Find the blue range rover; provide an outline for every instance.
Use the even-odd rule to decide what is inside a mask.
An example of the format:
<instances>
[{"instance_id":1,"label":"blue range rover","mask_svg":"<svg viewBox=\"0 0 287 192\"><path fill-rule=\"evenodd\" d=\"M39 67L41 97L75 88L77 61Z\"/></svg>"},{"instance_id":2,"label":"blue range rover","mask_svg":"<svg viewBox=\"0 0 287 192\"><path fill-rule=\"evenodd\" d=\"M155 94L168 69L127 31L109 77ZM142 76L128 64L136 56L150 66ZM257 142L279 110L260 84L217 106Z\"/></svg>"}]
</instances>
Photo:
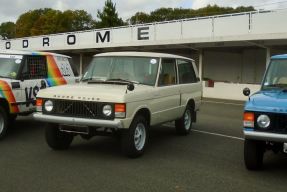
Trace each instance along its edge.
<instances>
[{"instance_id":1,"label":"blue range rover","mask_svg":"<svg viewBox=\"0 0 287 192\"><path fill-rule=\"evenodd\" d=\"M272 150L276 153L281 152L287 153L287 54L285 55L281 55L273 56L266 72L262 83L261 90L252 95L246 103L245 107L243 120L245 141L244 148L244 159L246 168L250 170L256 170L262 168L264 153L268 150ZM247 87L243 91L244 95L249 96L250 91Z\"/></svg>"}]
</instances>

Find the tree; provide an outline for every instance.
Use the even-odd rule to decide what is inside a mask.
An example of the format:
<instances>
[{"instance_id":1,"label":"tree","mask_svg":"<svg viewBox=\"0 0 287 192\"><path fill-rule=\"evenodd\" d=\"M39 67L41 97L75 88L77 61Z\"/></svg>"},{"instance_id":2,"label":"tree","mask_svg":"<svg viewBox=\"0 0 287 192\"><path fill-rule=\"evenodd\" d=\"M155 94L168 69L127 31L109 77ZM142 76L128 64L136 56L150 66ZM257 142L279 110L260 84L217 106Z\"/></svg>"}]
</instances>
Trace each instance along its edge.
<instances>
[{"instance_id":1,"label":"tree","mask_svg":"<svg viewBox=\"0 0 287 192\"><path fill-rule=\"evenodd\" d=\"M88 30L94 28L95 24L95 23L92 18L92 16L85 11L83 10L75 10L73 13L72 23L71 30L71 31Z\"/></svg>"},{"instance_id":2,"label":"tree","mask_svg":"<svg viewBox=\"0 0 287 192\"><path fill-rule=\"evenodd\" d=\"M139 24L152 22L150 15L143 12L137 12L136 14L129 19L129 23L132 24Z\"/></svg>"},{"instance_id":3,"label":"tree","mask_svg":"<svg viewBox=\"0 0 287 192\"><path fill-rule=\"evenodd\" d=\"M173 20L180 19L197 17L208 16L224 14L233 13L246 12L256 10L252 7L243 7L243 6L235 8L235 9L231 7L220 7L216 5L208 5L208 6L195 10L191 9L175 8L160 8L153 11L149 14L140 12L138 12L133 16L129 19L131 25L132 24L155 22Z\"/></svg>"},{"instance_id":4,"label":"tree","mask_svg":"<svg viewBox=\"0 0 287 192\"><path fill-rule=\"evenodd\" d=\"M125 24L121 18L120 19L116 10L116 4L113 4L112 0L106 0L105 3L105 5L102 11L98 10L97 12L97 16L100 20L101 21L97 22L97 27L100 28L113 27L120 26Z\"/></svg>"},{"instance_id":5,"label":"tree","mask_svg":"<svg viewBox=\"0 0 287 192\"><path fill-rule=\"evenodd\" d=\"M39 9L27 12L21 15L18 19L16 23L16 37L25 37L39 35L45 35L55 33L68 32L84 30L91 29L95 27L95 23L90 14L83 10L74 10L76 11L69 10L62 12L58 10L55 10L48 8L44 9Z\"/></svg>"},{"instance_id":6,"label":"tree","mask_svg":"<svg viewBox=\"0 0 287 192\"><path fill-rule=\"evenodd\" d=\"M1 24L0 27L0 35L3 37L1 38L8 39L15 38L16 27L15 23L11 22L5 22Z\"/></svg>"},{"instance_id":7,"label":"tree","mask_svg":"<svg viewBox=\"0 0 287 192\"><path fill-rule=\"evenodd\" d=\"M16 22L16 37L24 37L31 36L31 30L34 26L34 24L40 17L42 15L49 10L52 10L50 9L38 9L36 10L30 11L25 13L21 15L20 16Z\"/></svg>"}]
</instances>

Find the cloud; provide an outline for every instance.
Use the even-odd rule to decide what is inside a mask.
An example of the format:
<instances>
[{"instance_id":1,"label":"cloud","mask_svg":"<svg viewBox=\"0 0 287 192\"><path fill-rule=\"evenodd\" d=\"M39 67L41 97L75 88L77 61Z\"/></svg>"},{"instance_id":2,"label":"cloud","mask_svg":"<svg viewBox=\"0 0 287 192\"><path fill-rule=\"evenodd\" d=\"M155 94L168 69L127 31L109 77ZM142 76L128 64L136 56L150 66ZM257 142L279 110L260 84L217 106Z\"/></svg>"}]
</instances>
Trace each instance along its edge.
<instances>
[{"instance_id":1,"label":"cloud","mask_svg":"<svg viewBox=\"0 0 287 192\"><path fill-rule=\"evenodd\" d=\"M256 8L260 9L267 8L271 9L278 8L287 7L287 1L283 2L279 0L270 1L268 0L112 0L116 4L119 15L121 17L125 20L127 19L139 11L148 13L156 9L163 7L170 7L174 8L178 7L187 8L191 8L195 9L199 8L204 7L209 4L216 4L220 6L229 6L233 7L242 6L257 6ZM74 10L79 9L84 10L91 14L95 18L98 9L102 9L104 5L104 0L99 1L91 0L1 0L0 13L0 23L4 22L11 21L15 22L20 15L30 10L38 9L43 8L51 8L63 11L69 9ZM275 2L282 2L281 4Z\"/></svg>"}]
</instances>

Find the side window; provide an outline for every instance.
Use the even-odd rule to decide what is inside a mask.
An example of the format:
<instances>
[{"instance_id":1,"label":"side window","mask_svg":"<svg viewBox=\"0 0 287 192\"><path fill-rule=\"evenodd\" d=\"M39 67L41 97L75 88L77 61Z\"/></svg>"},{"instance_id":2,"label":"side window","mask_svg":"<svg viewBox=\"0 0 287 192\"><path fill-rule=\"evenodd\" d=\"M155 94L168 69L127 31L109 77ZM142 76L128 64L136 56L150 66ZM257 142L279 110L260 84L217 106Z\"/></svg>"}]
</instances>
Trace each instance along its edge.
<instances>
[{"instance_id":1,"label":"side window","mask_svg":"<svg viewBox=\"0 0 287 192\"><path fill-rule=\"evenodd\" d=\"M72 59L73 58L69 58L68 60L69 62L75 77L78 77L79 75L79 73Z\"/></svg>"},{"instance_id":2,"label":"side window","mask_svg":"<svg viewBox=\"0 0 287 192\"><path fill-rule=\"evenodd\" d=\"M175 85L176 83L176 64L175 59L167 59L163 58L162 60L160 73L159 76L158 85L161 86Z\"/></svg>"},{"instance_id":3,"label":"side window","mask_svg":"<svg viewBox=\"0 0 287 192\"><path fill-rule=\"evenodd\" d=\"M178 67L179 83L182 84L189 83L193 83L197 82L197 79L194 71L193 66L191 61L184 60L180 60L179 58L178 63Z\"/></svg>"},{"instance_id":4,"label":"side window","mask_svg":"<svg viewBox=\"0 0 287 192\"><path fill-rule=\"evenodd\" d=\"M27 56L25 60L25 63L22 72L22 77L25 79L39 79L46 78L47 76L47 66L46 57L44 56Z\"/></svg>"}]
</instances>

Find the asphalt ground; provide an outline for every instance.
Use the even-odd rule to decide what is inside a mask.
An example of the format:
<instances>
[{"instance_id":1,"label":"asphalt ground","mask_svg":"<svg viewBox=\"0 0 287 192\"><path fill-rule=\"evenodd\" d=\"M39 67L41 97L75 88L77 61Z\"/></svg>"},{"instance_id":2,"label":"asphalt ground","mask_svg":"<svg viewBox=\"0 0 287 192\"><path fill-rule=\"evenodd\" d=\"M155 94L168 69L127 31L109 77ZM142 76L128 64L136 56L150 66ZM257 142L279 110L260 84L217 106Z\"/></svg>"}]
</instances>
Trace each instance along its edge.
<instances>
[{"instance_id":1,"label":"asphalt ground","mask_svg":"<svg viewBox=\"0 0 287 192\"><path fill-rule=\"evenodd\" d=\"M258 191L263 192L267 191L278 192L287 190L287 155L267 153L264 160L264 170L255 172L247 171L244 166L243 155L242 112L244 106L240 103L226 102L210 100L204 102L198 115L198 122L194 124L192 133L187 136L176 136L173 124L151 128L149 144L144 156L137 159L129 159L122 155L120 151L119 141L110 137L95 137L88 141L76 137L70 149L65 151L53 151L46 144L44 138L44 123L32 121L31 117L20 117L5 139L0 142L0 192L40 192L44 191L53 192L86 192L91 191L95 192L108 191L122 192L151 191L157 192L162 191L166 192L205 191L219 192L230 191Z\"/></svg>"}]
</instances>

